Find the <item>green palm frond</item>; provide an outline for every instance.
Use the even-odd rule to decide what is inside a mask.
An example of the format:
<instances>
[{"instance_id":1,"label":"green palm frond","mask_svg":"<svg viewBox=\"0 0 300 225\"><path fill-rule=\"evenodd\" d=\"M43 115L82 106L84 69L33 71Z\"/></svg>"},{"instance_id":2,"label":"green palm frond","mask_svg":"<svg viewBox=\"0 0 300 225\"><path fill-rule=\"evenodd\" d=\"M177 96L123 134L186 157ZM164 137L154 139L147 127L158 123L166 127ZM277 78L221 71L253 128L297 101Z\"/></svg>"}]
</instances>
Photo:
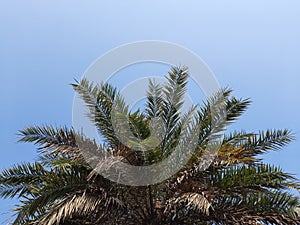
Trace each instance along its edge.
<instances>
[{"instance_id":1,"label":"green palm frond","mask_svg":"<svg viewBox=\"0 0 300 225\"><path fill-rule=\"evenodd\" d=\"M86 182L81 181L81 183L76 179L68 179L68 181L64 180L63 184L61 179L54 178L52 182L57 182L57 185L50 185L48 182L43 188L39 189L37 194L32 198L27 198L21 201L20 207L15 210L19 216L19 217L18 220L25 220L30 218L34 218L38 215L41 215L42 212L47 211L49 207L62 198L78 190L81 190L87 187ZM68 182L67 184L64 182ZM70 181L73 180L73 182Z\"/></svg>"},{"instance_id":2,"label":"green palm frond","mask_svg":"<svg viewBox=\"0 0 300 225\"><path fill-rule=\"evenodd\" d=\"M4 198L24 197L25 196L32 195L34 196L41 183L45 181L45 177L55 175L45 169L44 169L42 165L37 162L33 163L26 163L14 165L12 168L3 170L0 175L0 196Z\"/></svg>"},{"instance_id":3,"label":"green palm frond","mask_svg":"<svg viewBox=\"0 0 300 225\"><path fill-rule=\"evenodd\" d=\"M247 142L245 142L246 149L252 150L255 154L261 154L267 152L265 151L274 150L278 150L282 148L288 144L295 139L294 135L291 131L286 129L282 130L274 130L276 129L272 130L260 131L258 135L248 137Z\"/></svg>"},{"instance_id":4,"label":"green palm frond","mask_svg":"<svg viewBox=\"0 0 300 225\"><path fill-rule=\"evenodd\" d=\"M205 183L209 182L212 186L220 188L224 191L235 192L241 193L249 191L250 192L254 191L256 192L260 190L263 191L270 188L275 189L279 189L292 188L296 189L300 187L300 184L298 183L296 178L289 174L282 171L282 169L278 167L265 164L258 164L260 165L240 166L236 166L228 167L221 169L217 169L212 171L208 171L209 175L206 179Z\"/></svg>"},{"instance_id":5,"label":"green palm frond","mask_svg":"<svg viewBox=\"0 0 300 225\"><path fill-rule=\"evenodd\" d=\"M223 212L227 212L224 216L241 217L252 217L255 219L257 216L260 220L264 220L264 214L265 216L265 223L269 222L273 215L283 216L290 217L291 221L296 218L295 209L299 204L299 199L290 193L279 191L273 192L262 192L256 193L246 196L235 195L221 196L221 195L217 197L213 205L215 211ZM282 223L285 224L290 224L288 223ZM269 215L270 217L266 216Z\"/></svg>"},{"instance_id":6,"label":"green palm frond","mask_svg":"<svg viewBox=\"0 0 300 225\"><path fill-rule=\"evenodd\" d=\"M162 88L159 84L155 83L155 80L149 80L149 85L147 95L147 100L146 109L145 109L147 117L151 119L157 117L159 117L162 112L163 97L162 96Z\"/></svg>"},{"instance_id":7,"label":"green palm frond","mask_svg":"<svg viewBox=\"0 0 300 225\"><path fill-rule=\"evenodd\" d=\"M55 127L48 125L44 126L36 126L28 127L24 129L19 131L18 136L19 134L19 142L26 142L33 143L39 146L38 150L42 152L47 152L58 153L56 154L70 157L79 154L78 149L76 142L76 138L81 136L76 134L73 129L69 129L65 127L59 127L53 128Z\"/></svg>"},{"instance_id":8,"label":"green palm frond","mask_svg":"<svg viewBox=\"0 0 300 225\"><path fill-rule=\"evenodd\" d=\"M272 130L262 131L258 134L242 132L236 132L231 134L224 138L222 146L220 149L218 157L218 162L220 165L225 164L236 164L241 163L252 164L262 160L259 158L257 156L269 151L274 150L278 150L294 140L294 135L290 131L285 129L286 130Z\"/></svg>"},{"instance_id":9,"label":"green palm frond","mask_svg":"<svg viewBox=\"0 0 300 225\"><path fill-rule=\"evenodd\" d=\"M249 99L239 99L232 97L230 99L230 94L232 93L232 89L222 89L213 96L207 99L200 108L198 112L199 117L202 122L200 128L199 127L200 132L199 139L199 145L205 145L209 137L223 130L226 125L228 125L238 119L245 111L251 102ZM218 110L218 108L222 112L215 111L217 112L212 112L212 110Z\"/></svg>"},{"instance_id":10,"label":"green palm frond","mask_svg":"<svg viewBox=\"0 0 300 225\"><path fill-rule=\"evenodd\" d=\"M118 92L111 85L107 84L95 85L91 82L86 79L82 79L79 83L72 85L74 89L84 101L86 105L89 110L88 116L90 120L94 123L101 135L107 140L109 144L113 146L118 146L119 142L115 136L113 126L111 122L111 111L115 100L118 99L120 100L120 96Z\"/></svg>"},{"instance_id":11,"label":"green palm frond","mask_svg":"<svg viewBox=\"0 0 300 225\"><path fill-rule=\"evenodd\" d=\"M53 171L49 171L36 161L34 164L25 163L20 165L17 165L10 169L3 171L0 176L0 192L1 196L7 198L7 197L12 198L16 196L23 199L20 205L15 210L18 216L15 220L17 224L22 223L19 221L25 221L38 215L49 207L48 206L62 197L73 192L87 187L87 182L86 177L91 170L92 169L86 169L72 161L69 165L64 164L63 167L60 163L59 167L55 167Z\"/></svg>"},{"instance_id":12,"label":"green palm frond","mask_svg":"<svg viewBox=\"0 0 300 225\"><path fill-rule=\"evenodd\" d=\"M186 89L188 74L187 68L172 68L171 72L169 72L169 77L167 77L167 82L164 86L162 92L162 102L161 106L162 110L161 114L161 118L165 126L165 134L162 141L161 146L162 151L167 151L169 145L176 136L178 130L178 126L176 126L179 120L180 112L181 107L182 109L183 103L183 99L186 92Z\"/></svg>"}]
</instances>

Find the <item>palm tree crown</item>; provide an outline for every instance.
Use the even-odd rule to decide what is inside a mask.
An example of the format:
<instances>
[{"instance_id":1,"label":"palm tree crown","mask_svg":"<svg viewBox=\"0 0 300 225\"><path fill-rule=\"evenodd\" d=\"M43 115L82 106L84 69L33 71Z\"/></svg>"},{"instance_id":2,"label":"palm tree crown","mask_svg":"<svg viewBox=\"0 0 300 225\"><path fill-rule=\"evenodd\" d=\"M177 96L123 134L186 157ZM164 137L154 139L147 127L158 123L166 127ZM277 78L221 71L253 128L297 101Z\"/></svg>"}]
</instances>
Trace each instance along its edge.
<instances>
[{"instance_id":1,"label":"palm tree crown","mask_svg":"<svg viewBox=\"0 0 300 225\"><path fill-rule=\"evenodd\" d=\"M204 165L207 158L207 148L212 137L217 137L224 126L232 123L240 117L250 104L250 99L239 99L231 96L232 90L225 88L199 106L192 107L193 117L189 118L190 113L180 114L187 83L188 69L181 67L171 69L163 86L150 80L145 109L131 112L117 89L107 83L95 84L84 79L72 85L74 89L84 101L88 109L88 115L105 142L100 145L71 128L47 126L32 126L19 131L20 142L31 142L37 145L39 159L33 163L21 163L2 171L0 175L0 197L5 198L20 198L20 203L14 208L15 214L13 224L43 224L47 225L62 224L70 225L89 224L258 224L300 224L297 212L300 203L298 197L291 190L298 190L300 186L296 178L276 166L264 163L260 157L264 153L275 150L279 150L295 138L289 130L270 130L253 133L238 131L223 135L218 150L204 170L198 165ZM161 182L142 186L133 186L121 184L104 177L97 172L97 168L86 154L95 155L107 152L121 161L134 166L145 166L154 164L172 155L176 146L185 145L191 142L189 138L195 130L195 123L197 128L194 151L189 159L179 171ZM212 108L217 102L221 102L226 112L225 119L218 126L219 111L212 112ZM119 133L126 132L125 127L129 128L130 143L120 139ZM151 146L156 143L155 147L148 151L136 151L133 146ZM155 118L159 118L163 133L158 132L158 128L151 121ZM115 105L121 113L115 115L118 122L116 128L112 115ZM184 132L183 141L179 138ZM83 153L85 147L90 150Z\"/></svg>"}]
</instances>

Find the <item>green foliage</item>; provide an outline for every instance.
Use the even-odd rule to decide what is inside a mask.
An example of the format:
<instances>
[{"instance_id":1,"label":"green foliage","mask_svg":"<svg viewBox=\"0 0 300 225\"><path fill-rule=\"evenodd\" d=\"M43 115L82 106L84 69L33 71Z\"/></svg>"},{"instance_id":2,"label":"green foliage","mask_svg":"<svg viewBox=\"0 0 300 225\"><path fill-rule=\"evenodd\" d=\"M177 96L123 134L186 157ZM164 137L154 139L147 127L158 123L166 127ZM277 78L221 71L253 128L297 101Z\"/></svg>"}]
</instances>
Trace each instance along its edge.
<instances>
[{"instance_id":1,"label":"green foliage","mask_svg":"<svg viewBox=\"0 0 300 225\"><path fill-rule=\"evenodd\" d=\"M19 198L21 202L13 209L15 215L13 224L43 224L47 225L62 224L74 225L83 224L225 224L281 224L285 225L299 224L300 220L297 212L300 202L294 191L300 189L300 184L294 176L283 171L280 167L266 164L260 159L261 155L270 151L281 149L295 139L290 130L269 130L256 132L236 131L225 135L216 155L208 168L202 171L198 164L205 160L204 156L209 140L220 137L220 132L228 125L236 121L243 114L250 104L251 100L232 97L232 89L222 89L199 106L194 106L185 114L180 113L183 104L188 80L188 69L179 67L170 69L165 85L158 85L154 80L150 80L145 109L131 112L117 89L107 83L95 84L85 79L71 85L86 104L88 111L87 116L96 127L105 142L102 147L72 128L47 126L32 126L19 131L20 142L28 142L37 145L38 158L35 163L21 163L0 172L0 198ZM106 179L93 170L80 150L82 142L88 148L90 155L106 152L110 152L124 162L134 165L147 165L160 161L171 154L177 148L187 148L191 142L197 143L197 147L188 163L176 174L162 183L143 187L134 187L121 185ZM129 139L126 143L118 137L118 133L129 135ZM150 151L136 151L135 147L150 147ZM195 140L190 138L194 135L195 127L198 127ZM226 114L220 109L218 105L222 106ZM179 141L180 133L184 139Z\"/></svg>"}]
</instances>

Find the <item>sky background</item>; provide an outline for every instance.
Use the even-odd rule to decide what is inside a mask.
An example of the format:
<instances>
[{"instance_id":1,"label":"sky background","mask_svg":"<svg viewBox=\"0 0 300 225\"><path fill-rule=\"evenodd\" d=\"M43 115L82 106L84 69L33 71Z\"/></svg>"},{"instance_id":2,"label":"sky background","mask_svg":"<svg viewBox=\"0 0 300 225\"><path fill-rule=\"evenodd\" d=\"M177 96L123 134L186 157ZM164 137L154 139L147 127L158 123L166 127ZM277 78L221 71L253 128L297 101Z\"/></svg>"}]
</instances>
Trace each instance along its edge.
<instances>
[{"instance_id":1,"label":"sky background","mask_svg":"<svg viewBox=\"0 0 300 225\"><path fill-rule=\"evenodd\" d=\"M193 51L201 57L213 71L221 85L235 89L234 95L240 97L250 97L253 102L248 111L232 128L241 129L254 132L269 128L287 128L293 130L298 139L282 151L268 154L265 161L279 165L285 170L300 177L299 163L300 151L300 100L300 0L278 1L274 0L228 1L198 1L143 1L137 0L113 1L57 1L32 1L0 0L0 91L1 115L0 119L1 129L0 141L1 145L0 169L9 167L15 163L35 160L36 153L33 145L17 143L17 131L27 126L47 124L72 126L72 104L74 93L69 84L82 76L87 67L98 57L113 48L132 41L151 40L161 40L177 43ZM149 65L126 71L128 77L130 71L135 74L139 72L143 76L167 70L166 68L153 65L153 69ZM0 199L0 223L9 215L3 214L17 201Z\"/></svg>"}]
</instances>

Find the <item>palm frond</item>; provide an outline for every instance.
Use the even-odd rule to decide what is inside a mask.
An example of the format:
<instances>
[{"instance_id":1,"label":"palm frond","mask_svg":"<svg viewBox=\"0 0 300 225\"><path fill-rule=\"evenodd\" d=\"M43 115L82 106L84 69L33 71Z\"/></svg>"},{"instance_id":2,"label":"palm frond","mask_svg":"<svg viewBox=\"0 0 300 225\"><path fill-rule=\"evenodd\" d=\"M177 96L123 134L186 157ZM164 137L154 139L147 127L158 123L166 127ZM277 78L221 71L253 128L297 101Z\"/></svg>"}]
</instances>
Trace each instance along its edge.
<instances>
[{"instance_id":1,"label":"palm frond","mask_svg":"<svg viewBox=\"0 0 300 225\"><path fill-rule=\"evenodd\" d=\"M295 213L295 209L299 204L299 199L293 195L286 192L276 191L274 192L260 192L245 196L235 195L237 196L232 195L228 196L221 195L216 198L213 204L216 213L215 216L219 221L228 221L228 219L235 221L244 221L245 224L250 221L261 222L264 224L297 224L299 221Z\"/></svg>"},{"instance_id":2,"label":"palm frond","mask_svg":"<svg viewBox=\"0 0 300 225\"><path fill-rule=\"evenodd\" d=\"M163 101L162 92L162 88L159 84L155 83L155 80L149 80L149 85L147 94L147 98L146 109L145 109L147 117L151 119L154 118L159 117L162 111L162 105Z\"/></svg>"},{"instance_id":3,"label":"palm frond","mask_svg":"<svg viewBox=\"0 0 300 225\"><path fill-rule=\"evenodd\" d=\"M251 164L255 163L261 160L260 158L257 158L257 156L262 154L271 150L278 150L280 149L295 139L293 135L289 130L272 130L262 131L257 134L253 133L237 132L228 136L224 138L223 143L219 151L218 159L217 160L219 165L232 164L236 164L240 163Z\"/></svg>"},{"instance_id":4,"label":"palm frond","mask_svg":"<svg viewBox=\"0 0 300 225\"><path fill-rule=\"evenodd\" d=\"M81 135L76 134L73 128L69 129L65 127L59 127L53 128L55 127L48 125L43 126L36 126L28 127L24 129L19 131L18 135L20 136L19 142L28 142L33 143L39 146L38 150L44 153L49 153L50 150L53 153L61 154L65 156L71 157L79 154L78 145L77 147L76 141L77 135L78 137Z\"/></svg>"},{"instance_id":5,"label":"palm frond","mask_svg":"<svg viewBox=\"0 0 300 225\"><path fill-rule=\"evenodd\" d=\"M183 99L186 92L186 89L188 74L187 68L181 68L172 68L171 72L169 72L169 77L167 77L167 84L163 87L162 94L162 104L161 108L162 108L161 118L164 123L165 127L164 131L165 133L161 146L162 151L166 151L169 147L168 142L169 144L173 138L174 140L174 135L178 130L176 126L179 120L180 112L181 107L182 109L183 103Z\"/></svg>"},{"instance_id":6,"label":"palm frond","mask_svg":"<svg viewBox=\"0 0 300 225\"><path fill-rule=\"evenodd\" d=\"M72 85L74 89L84 101L86 105L89 110L88 116L92 123L94 123L101 135L113 146L117 146L119 143L115 136L113 126L111 122L111 112L114 102L118 97L120 100L120 96L116 89L110 85L106 83L107 84L96 85L84 78L78 83Z\"/></svg>"},{"instance_id":7,"label":"palm frond","mask_svg":"<svg viewBox=\"0 0 300 225\"><path fill-rule=\"evenodd\" d=\"M13 198L17 196L20 198L24 196L37 194L37 190L44 181L47 176L53 175L52 173L43 168L43 166L37 162L33 163L26 163L14 165L12 168L3 170L0 175L0 196L4 198Z\"/></svg>"},{"instance_id":8,"label":"palm frond","mask_svg":"<svg viewBox=\"0 0 300 225\"><path fill-rule=\"evenodd\" d=\"M224 130L224 127L238 119L244 112L247 108L251 102L249 99L239 99L232 97L230 99L230 94L232 93L232 89L222 89L214 95L206 100L200 108L198 112L199 117L202 122L200 128L199 145L205 145L210 137L214 134Z\"/></svg>"},{"instance_id":9,"label":"palm frond","mask_svg":"<svg viewBox=\"0 0 300 225\"><path fill-rule=\"evenodd\" d=\"M115 210L120 209L125 207L123 202L119 199L114 197L109 197L105 192L100 195L85 192L83 193L69 196L63 199L52 207L46 214L39 219L40 224L51 225L58 224L63 221L67 221L77 217L90 218L97 220L99 220L103 217L108 216L105 214L110 214L112 209Z\"/></svg>"},{"instance_id":10,"label":"palm frond","mask_svg":"<svg viewBox=\"0 0 300 225\"><path fill-rule=\"evenodd\" d=\"M203 194L197 193L185 193L177 197L175 197L167 201L167 205L165 211L165 213L170 212L172 212L173 216L175 216L178 214L178 210L187 210L185 211L194 210L205 215L209 215L209 211L212 206L210 202L208 200Z\"/></svg>"},{"instance_id":11,"label":"palm frond","mask_svg":"<svg viewBox=\"0 0 300 225\"><path fill-rule=\"evenodd\" d=\"M281 130L274 130L276 129L272 130L260 131L258 135L248 137L248 138L245 143L246 149L254 151L253 152L253 154L261 154L266 152L270 150L278 150L282 148L288 144L295 139L294 135L291 131L287 129Z\"/></svg>"},{"instance_id":12,"label":"palm frond","mask_svg":"<svg viewBox=\"0 0 300 225\"><path fill-rule=\"evenodd\" d=\"M258 164L260 165L246 166L238 166L226 167L222 169L216 169L208 172L209 176L207 178L206 182L213 186L221 189L225 192L230 191L241 193L245 193L254 191L256 192L260 190L263 191L269 189L281 189L292 188L296 189L300 187L300 184L298 183L296 178L289 174L282 171L282 169L278 167L265 164ZM206 176L202 176L203 178Z\"/></svg>"}]
</instances>

